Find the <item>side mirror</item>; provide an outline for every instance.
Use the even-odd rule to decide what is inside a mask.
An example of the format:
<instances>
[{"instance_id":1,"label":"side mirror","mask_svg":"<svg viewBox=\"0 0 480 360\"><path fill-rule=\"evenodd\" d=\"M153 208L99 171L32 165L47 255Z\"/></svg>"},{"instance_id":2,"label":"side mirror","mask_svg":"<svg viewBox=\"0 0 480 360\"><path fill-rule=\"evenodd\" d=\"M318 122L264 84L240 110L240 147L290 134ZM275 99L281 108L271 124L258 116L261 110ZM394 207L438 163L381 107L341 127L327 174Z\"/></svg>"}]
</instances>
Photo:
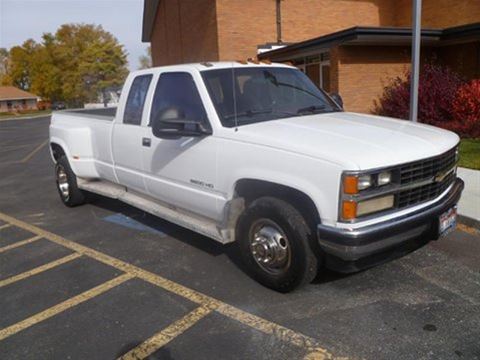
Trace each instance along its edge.
<instances>
[{"instance_id":1,"label":"side mirror","mask_svg":"<svg viewBox=\"0 0 480 360\"><path fill-rule=\"evenodd\" d=\"M343 109L343 100L341 96L337 93L332 93L330 96L340 107L341 108Z\"/></svg>"},{"instance_id":2,"label":"side mirror","mask_svg":"<svg viewBox=\"0 0 480 360\"><path fill-rule=\"evenodd\" d=\"M157 115L152 124L152 132L155 137L166 139L177 139L181 137L198 137L212 134L211 128L210 130L201 122L193 120L189 120L185 118L185 113L181 109L175 108L170 108L163 110Z\"/></svg>"}]
</instances>

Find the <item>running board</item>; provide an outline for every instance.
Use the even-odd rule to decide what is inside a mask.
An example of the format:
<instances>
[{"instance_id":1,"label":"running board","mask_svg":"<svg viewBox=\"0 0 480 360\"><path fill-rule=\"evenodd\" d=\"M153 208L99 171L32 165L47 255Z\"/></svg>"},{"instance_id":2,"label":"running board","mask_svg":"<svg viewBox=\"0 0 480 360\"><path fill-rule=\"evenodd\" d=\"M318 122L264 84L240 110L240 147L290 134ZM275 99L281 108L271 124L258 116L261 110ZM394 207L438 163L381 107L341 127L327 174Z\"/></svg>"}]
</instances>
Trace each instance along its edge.
<instances>
[{"instance_id":1,"label":"running board","mask_svg":"<svg viewBox=\"0 0 480 360\"><path fill-rule=\"evenodd\" d=\"M186 228L225 244L233 241L233 237L228 230L220 229L214 221L209 219L199 217L185 211L174 208L153 200L144 195L130 191L126 187L103 180L94 180L90 181L77 178L78 187L83 190L118 200L175 224Z\"/></svg>"}]
</instances>

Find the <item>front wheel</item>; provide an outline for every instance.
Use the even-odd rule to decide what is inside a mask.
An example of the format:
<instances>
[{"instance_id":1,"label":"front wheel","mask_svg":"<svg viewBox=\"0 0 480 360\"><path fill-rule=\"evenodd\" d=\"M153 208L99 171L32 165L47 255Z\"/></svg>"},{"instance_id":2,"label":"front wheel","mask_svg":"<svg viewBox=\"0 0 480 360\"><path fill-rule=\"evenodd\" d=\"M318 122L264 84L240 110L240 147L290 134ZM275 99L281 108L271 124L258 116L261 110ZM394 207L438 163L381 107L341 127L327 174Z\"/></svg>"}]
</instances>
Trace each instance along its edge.
<instances>
[{"instance_id":1,"label":"front wheel","mask_svg":"<svg viewBox=\"0 0 480 360\"><path fill-rule=\"evenodd\" d=\"M77 206L85 203L85 193L77 187L76 175L73 172L66 157L67 156L62 156L57 162L55 168L56 179L57 189L59 193L60 197L62 201L66 206L71 207Z\"/></svg>"},{"instance_id":2,"label":"front wheel","mask_svg":"<svg viewBox=\"0 0 480 360\"><path fill-rule=\"evenodd\" d=\"M311 231L301 213L287 202L273 197L263 197L252 202L239 219L237 230L237 239L242 259L251 275L255 280L268 287L281 292L289 292L297 287L312 281L317 274L319 264L316 256L310 246Z\"/></svg>"}]
</instances>

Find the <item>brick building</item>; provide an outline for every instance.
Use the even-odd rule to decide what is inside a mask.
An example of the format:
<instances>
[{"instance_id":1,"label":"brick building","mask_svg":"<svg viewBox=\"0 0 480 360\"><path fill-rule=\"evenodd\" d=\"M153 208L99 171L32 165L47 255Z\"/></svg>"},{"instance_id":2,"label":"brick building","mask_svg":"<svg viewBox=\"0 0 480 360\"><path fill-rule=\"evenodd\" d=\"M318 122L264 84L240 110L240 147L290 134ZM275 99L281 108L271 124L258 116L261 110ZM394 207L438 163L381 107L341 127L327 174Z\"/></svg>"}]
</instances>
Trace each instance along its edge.
<instances>
[{"instance_id":1,"label":"brick building","mask_svg":"<svg viewBox=\"0 0 480 360\"><path fill-rule=\"evenodd\" d=\"M330 92L337 92L342 95L347 111L371 112L374 100L380 96L387 81L391 78L402 74L409 67L410 57L412 0L145 0L142 41L151 42L154 66L189 62L244 59L257 56L261 59L293 63L305 72L319 86ZM422 28L422 60L433 59L449 66L467 78L480 77L480 0L423 0Z\"/></svg>"}]
</instances>

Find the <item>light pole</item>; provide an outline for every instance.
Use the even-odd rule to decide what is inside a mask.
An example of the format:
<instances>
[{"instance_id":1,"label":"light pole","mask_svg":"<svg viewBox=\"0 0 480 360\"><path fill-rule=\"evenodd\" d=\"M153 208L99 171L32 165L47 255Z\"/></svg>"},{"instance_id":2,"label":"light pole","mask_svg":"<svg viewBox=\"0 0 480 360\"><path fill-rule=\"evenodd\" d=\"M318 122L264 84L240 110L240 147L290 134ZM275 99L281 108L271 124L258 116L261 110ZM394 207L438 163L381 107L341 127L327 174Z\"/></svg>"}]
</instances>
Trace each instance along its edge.
<instances>
[{"instance_id":1,"label":"light pole","mask_svg":"<svg viewBox=\"0 0 480 360\"><path fill-rule=\"evenodd\" d=\"M412 13L412 59L411 78L410 101L410 120L414 122L418 122L418 94L419 82L420 60L421 31L421 20L422 0L413 0Z\"/></svg>"}]
</instances>

